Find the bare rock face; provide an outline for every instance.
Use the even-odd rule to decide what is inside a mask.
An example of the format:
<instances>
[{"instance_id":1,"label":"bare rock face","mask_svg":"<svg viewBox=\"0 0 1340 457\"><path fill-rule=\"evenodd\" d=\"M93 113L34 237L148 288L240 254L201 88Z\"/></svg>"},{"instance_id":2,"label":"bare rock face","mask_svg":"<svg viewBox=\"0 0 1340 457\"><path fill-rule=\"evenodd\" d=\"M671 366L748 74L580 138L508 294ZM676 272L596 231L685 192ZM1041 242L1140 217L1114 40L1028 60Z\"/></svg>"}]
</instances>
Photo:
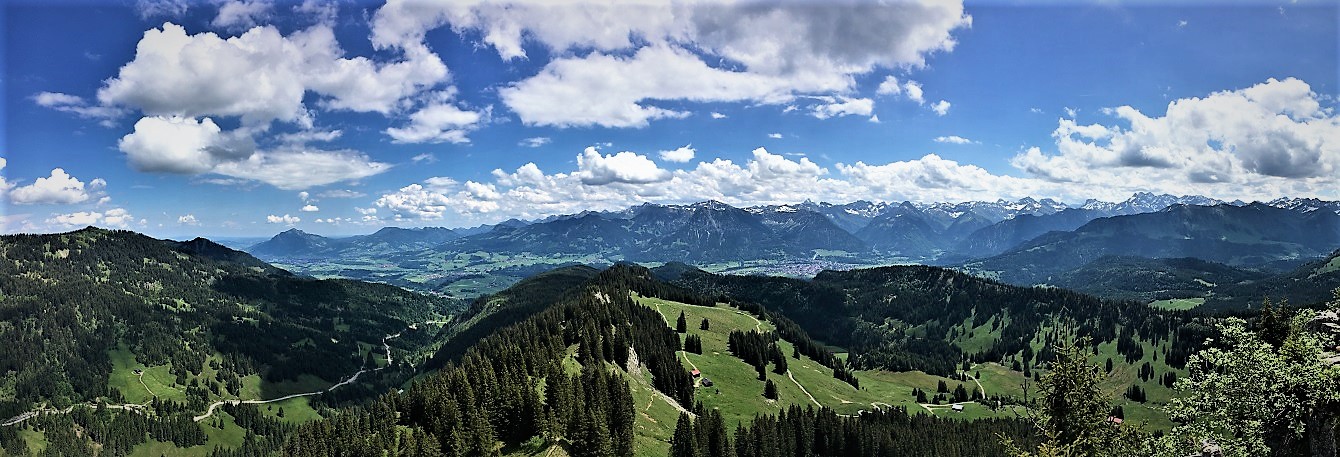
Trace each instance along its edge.
<instances>
[{"instance_id":1,"label":"bare rock face","mask_svg":"<svg viewBox=\"0 0 1340 457\"><path fill-rule=\"evenodd\" d=\"M1318 312L1307 325L1308 330L1321 336L1322 344L1325 349L1323 355L1327 363L1333 365L1340 365L1340 312L1333 308Z\"/></svg>"}]
</instances>

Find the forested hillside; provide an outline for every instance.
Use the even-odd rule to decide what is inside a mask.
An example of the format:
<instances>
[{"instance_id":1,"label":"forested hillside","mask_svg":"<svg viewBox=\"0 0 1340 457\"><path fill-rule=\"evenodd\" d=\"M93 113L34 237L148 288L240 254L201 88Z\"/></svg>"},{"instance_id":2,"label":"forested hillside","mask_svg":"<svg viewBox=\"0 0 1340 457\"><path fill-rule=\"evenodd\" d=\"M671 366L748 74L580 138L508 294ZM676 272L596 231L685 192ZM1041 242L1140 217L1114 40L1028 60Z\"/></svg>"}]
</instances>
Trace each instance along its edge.
<instances>
[{"instance_id":1,"label":"forested hillside","mask_svg":"<svg viewBox=\"0 0 1340 457\"><path fill-rule=\"evenodd\" d=\"M1118 351L1139 360L1139 340L1161 348L1168 364L1178 368L1190 352L1198 348L1208 329L1187 315L1154 311L1140 303L1107 301L1062 289L1012 286L932 266L897 266L839 272L825 271L811 280L771 277L715 275L699 271L680 272L675 282L703 293L719 294L762 305L793 320L815 338L852 351L847 363L859 369L920 370L935 374L950 374L963 359L1000 362L1022 354L1024 366L1037 357L1035 343L1060 326L1091 336L1100 342L1119 342Z\"/></svg>"},{"instance_id":2,"label":"forested hillside","mask_svg":"<svg viewBox=\"0 0 1340 457\"><path fill-rule=\"evenodd\" d=\"M425 331L411 332L411 324L443 319L458 308L454 302L384 285L345 280L317 280L295 276L241 253L202 239L184 242L158 240L131 232L91 228L63 234L0 236L0 355L0 421L31 410L59 411L72 406L102 402L137 411L157 411L143 416L144 426L201 431L191 420L215 400L272 398L302 389L322 389L384 361L373 357L393 335L403 334L408 341L432 337ZM412 372L398 368L385 373L389 379ZM395 341L399 355L408 355L406 341Z\"/></svg>"},{"instance_id":3,"label":"forested hillside","mask_svg":"<svg viewBox=\"0 0 1340 457\"><path fill-rule=\"evenodd\" d=\"M390 393L371 404L347 410L332 418L302 426L291 435L282 450L285 455L375 455L386 451L394 455L546 455L558 450L576 456L647 455L785 455L793 452L829 455L879 455L916 450L919 455L996 455L1000 450L996 436L1001 433L1029 442L1028 426L1018 421L959 421L924 416L912 417L901 409L839 418L832 410L784 409L781 417L766 416L730 427L719 409L705 407L696 399L705 392L680 361L681 338L659 311L632 297L657 297L681 305L710 307L716 299L655 281L647 269L620 264L597 275L578 290L528 318L482 339L459 358L400 393ZM684 409L683 417L668 440L647 439L645 428L673 427L673 415L660 422L647 413L652 404L635 403L629 386L646 375L663 400ZM952 436L976 438L968 443L945 439ZM692 446L692 454L683 454L682 446ZM697 436L687 445L684 436ZM791 428L805 423L804 431Z\"/></svg>"}]
</instances>

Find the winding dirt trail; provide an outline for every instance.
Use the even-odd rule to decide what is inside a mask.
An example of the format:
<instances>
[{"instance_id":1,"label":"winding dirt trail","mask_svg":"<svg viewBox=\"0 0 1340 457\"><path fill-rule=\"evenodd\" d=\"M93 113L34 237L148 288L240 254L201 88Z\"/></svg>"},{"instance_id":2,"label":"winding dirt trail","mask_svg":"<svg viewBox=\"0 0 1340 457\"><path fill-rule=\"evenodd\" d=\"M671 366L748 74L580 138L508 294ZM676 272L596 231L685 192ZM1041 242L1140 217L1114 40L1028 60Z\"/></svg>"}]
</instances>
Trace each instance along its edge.
<instances>
[{"instance_id":1,"label":"winding dirt trail","mask_svg":"<svg viewBox=\"0 0 1340 457\"><path fill-rule=\"evenodd\" d=\"M400 337L404 331L384 336L382 341L387 361L387 365L371 369L363 368L344 380L323 390L292 394L268 400L242 400L236 399L219 401L210 405L206 412L193 418L194 422L199 422L211 416L217 408L223 405L256 404L262 404L278 402L300 397L313 396L332 391L340 387L353 383L364 373L380 371L392 365L392 357L389 345L389 340Z\"/></svg>"},{"instance_id":2,"label":"winding dirt trail","mask_svg":"<svg viewBox=\"0 0 1340 457\"><path fill-rule=\"evenodd\" d=\"M787 371L787 375L804 394L817 406L822 408L822 404L819 403L794 377L789 369Z\"/></svg>"}]
</instances>

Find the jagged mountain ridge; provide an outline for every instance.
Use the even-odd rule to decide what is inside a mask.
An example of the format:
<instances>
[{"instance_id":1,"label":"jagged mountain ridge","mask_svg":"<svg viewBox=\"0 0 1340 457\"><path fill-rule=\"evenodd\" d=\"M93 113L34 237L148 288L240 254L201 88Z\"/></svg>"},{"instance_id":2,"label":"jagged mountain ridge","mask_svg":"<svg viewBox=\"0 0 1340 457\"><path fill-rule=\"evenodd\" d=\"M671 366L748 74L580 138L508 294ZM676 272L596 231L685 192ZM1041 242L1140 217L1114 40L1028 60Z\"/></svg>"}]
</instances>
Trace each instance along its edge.
<instances>
[{"instance_id":1,"label":"jagged mountain ridge","mask_svg":"<svg viewBox=\"0 0 1340 457\"><path fill-rule=\"evenodd\" d=\"M1228 202L1200 196L1180 196L1139 193L1124 201L1113 203L1091 200L1075 208L1050 199L1025 198L1015 201L943 203L891 203L860 201L844 204L818 202L738 208L714 200L686 205L643 204L619 211L585 212L528 222L513 219L495 225L456 230L440 228L406 229L387 227L374 234L344 238L327 238L291 229L251 248L250 252L266 259L297 259L415 252L465 252L524 253L543 256L554 255L597 256L608 260L714 262L795 258L806 259L834 252L852 259L898 257L916 261L949 264L995 256L1053 231L1071 232L1097 219L1155 212L1176 205L1205 206L1244 206L1241 202ZM1278 199L1262 205L1298 212L1340 213L1340 203L1309 199Z\"/></svg>"}]
</instances>

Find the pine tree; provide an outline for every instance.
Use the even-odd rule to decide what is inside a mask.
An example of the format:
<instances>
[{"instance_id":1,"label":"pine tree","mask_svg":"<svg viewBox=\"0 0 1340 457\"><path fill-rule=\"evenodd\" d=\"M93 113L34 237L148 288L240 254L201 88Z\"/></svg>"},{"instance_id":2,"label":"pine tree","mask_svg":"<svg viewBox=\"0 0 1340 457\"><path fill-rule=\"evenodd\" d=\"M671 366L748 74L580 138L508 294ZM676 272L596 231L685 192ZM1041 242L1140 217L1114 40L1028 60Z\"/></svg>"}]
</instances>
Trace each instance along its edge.
<instances>
[{"instance_id":1,"label":"pine tree","mask_svg":"<svg viewBox=\"0 0 1340 457\"><path fill-rule=\"evenodd\" d=\"M670 457L698 457L696 443L694 443L694 437L693 426L687 413L681 413L679 418L671 440Z\"/></svg>"},{"instance_id":2,"label":"pine tree","mask_svg":"<svg viewBox=\"0 0 1340 457\"><path fill-rule=\"evenodd\" d=\"M776 400L778 399L778 393L777 388L775 384L772 380L767 380L765 385L764 394L763 392L764 397L769 399Z\"/></svg>"},{"instance_id":3,"label":"pine tree","mask_svg":"<svg viewBox=\"0 0 1340 457\"><path fill-rule=\"evenodd\" d=\"M686 316L682 310L677 319L676 324L676 331L679 333L686 333L687 329L687 325Z\"/></svg>"},{"instance_id":4,"label":"pine tree","mask_svg":"<svg viewBox=\"0 0 1340 457\"><path fill-rule=\"evenodd\" d=\"M700 330L709 330L710 326L710 325L709 321L705 318L703 318L700 324Z\"/></svg>"}]
</instances>

